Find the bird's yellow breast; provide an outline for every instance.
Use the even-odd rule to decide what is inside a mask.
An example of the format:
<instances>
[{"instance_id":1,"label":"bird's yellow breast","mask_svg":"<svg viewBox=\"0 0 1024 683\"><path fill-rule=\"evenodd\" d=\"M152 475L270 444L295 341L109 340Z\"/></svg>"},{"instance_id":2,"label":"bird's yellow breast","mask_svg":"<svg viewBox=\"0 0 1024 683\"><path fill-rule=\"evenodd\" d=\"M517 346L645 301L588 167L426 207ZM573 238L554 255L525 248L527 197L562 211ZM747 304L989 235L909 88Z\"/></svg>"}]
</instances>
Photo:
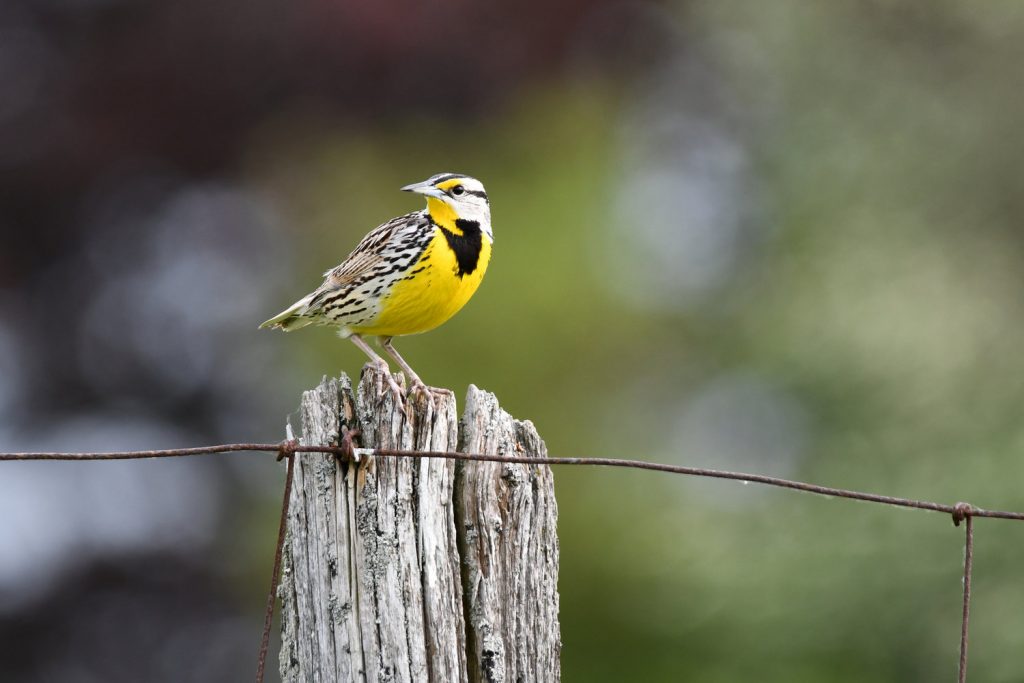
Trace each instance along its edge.
<instances>
[{"instance_id":1,"label":"bird's yellow breast","mask_svg":"<svg viewBox=\"0 0 1024 683\"><path fill-rule=\"evenodd\" d=\"M438 327L460 310L473 295L481 283L489 263L492 247L489 239L481 234L479 252L474 269L460 275L460 263L454 250L440 227L434 226L434 235L417 263L399 278L382 298L380 312L376 319L366 325L352 328L358 334L389 336L400 336L422 333Z\"/></svg>"}]
</instances>

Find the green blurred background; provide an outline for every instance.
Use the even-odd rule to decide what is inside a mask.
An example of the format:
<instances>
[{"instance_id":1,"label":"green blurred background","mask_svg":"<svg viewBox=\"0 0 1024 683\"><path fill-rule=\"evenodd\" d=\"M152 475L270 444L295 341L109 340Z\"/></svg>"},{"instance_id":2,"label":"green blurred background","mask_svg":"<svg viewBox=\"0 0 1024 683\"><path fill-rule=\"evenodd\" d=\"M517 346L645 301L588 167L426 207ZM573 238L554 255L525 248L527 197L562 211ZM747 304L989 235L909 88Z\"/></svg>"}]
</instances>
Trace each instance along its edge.
<instances>
[{"instance_id":1,"label":"green blurred background","mask_svg":"<svg viewBox=\"0 0 1024 683\"><path fill-rule=\"evenodd\" d=\"M493 263L476 298L446 326L398 345L426 382L463 392L469 382L495 392L510 413L534 420L552 455L622 457L753 472L909 497L1023 510L1024 260L1024 5L1006 0L966 4L949 0L842 2L525 2L514 5L300 2L14 2L0 12L0 79L9 97L0 107L0 441L13 449L171 447L231 440L278 440L300 393L326 374L357 373L365 358L324 328L285 336L256 331L254 326L305 293L373 226L420 205L396 188L444 170L471 173L489 188L496 239ZM555 471L560 515L563 676L565 681L942 681L956 677L963 536L945 517L729 483L614 470L565 468ZM85 466L10 464L0 472L0 651L16 681L243 680L250 676L269 571L282 471L267 458L229 456L200 462ZM1024 525L978 521L971 649L972 681L1024 681Z\"/></svg>"}]
</instances>

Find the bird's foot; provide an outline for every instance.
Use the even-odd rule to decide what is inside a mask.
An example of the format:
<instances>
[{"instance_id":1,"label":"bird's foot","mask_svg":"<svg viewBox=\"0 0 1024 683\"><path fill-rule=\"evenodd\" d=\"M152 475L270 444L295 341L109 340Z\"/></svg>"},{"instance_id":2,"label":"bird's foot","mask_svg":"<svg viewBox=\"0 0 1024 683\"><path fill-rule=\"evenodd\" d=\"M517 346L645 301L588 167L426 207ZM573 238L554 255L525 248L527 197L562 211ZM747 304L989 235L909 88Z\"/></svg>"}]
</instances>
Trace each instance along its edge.
<instances>
[{"instance_id":1,"label":"bird's foot","mask_svg":"<svg viewBox=\"0 0 1024 683\"><path fill-rule=\"evenodd\" d=\"M387 377L389 388L394 398L396 405L405 411L404 407L406 399L406 395L402 388L396 381L393 376L389 373Z\"/></svg>"},{"instance_id":2,"label":"bird's foot","mask_svg":"<svg viewBox=\"0 0 1024 683\"><path fill-rule=\"evenodd\" d=\"M389 367L386 362L381 359L377 361L371 361L378 371L378 377L382 379L388 384L387 390L391 393L394 398L396 404L402 412L408 416L405 409L406 394L402 388L397 382L391 373ZM377 393L382 399L385 394L385 388L382 382L378 381L377 388Z\"/></svg>"},{"instance_id":3,"label":"bird's foot","mask_svg":"<svg viewBox=\"0 0 1024 683\"><path fill-rule=\"evenodd\" d=\"M418 395L420 394L429 395L430 391L429 387L426 386L418 376L413 375L410 380L410 395Z\"/></svg>"},{"instance_id":4,"label":"bird's foot","mask_svg":"<svg viewBox=\"0 0 1024 683\"><path fill-rule=\"evenodd\" d=\"M423 396L431 399L435 406L439 404L440 399L454 396L453 392L448 389L426 386L418 377L414 377L411 382L410 395Z\"/></svg>"}]
</instances>

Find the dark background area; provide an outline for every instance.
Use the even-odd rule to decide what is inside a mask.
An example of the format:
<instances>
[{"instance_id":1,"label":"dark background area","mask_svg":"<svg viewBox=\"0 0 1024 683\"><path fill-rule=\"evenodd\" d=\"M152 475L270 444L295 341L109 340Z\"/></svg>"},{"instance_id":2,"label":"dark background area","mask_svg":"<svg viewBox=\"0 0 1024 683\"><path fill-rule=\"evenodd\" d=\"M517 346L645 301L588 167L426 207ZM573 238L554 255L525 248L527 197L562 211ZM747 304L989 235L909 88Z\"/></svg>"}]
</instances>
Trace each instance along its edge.
<instances>
[{"instance_id":1,"label":"dark background area","mask_svg":"<svg viewBox=\"0 0 1024 683\"><path fill-rule=\"evenodd\" d=\"M279 440L301 393L326 374L357 373L365 358L323 328L285 336L255 326L315 286L371 227L420 205L396 188L442 171L468 172L487 184L497 240L491 271L472 303L445 327L399 344L426 382L463 392L470 381L496 393L513 415L534 420L553 455L615 456L742 470L905 496L1022 510L1024 209L1024 8L1014 1L725 2L439 2L7 0L0 7L0 450L111 450ZM565 681L931 681L952 679L957 660L962 534L941 518L740 485L605 470L557 470ZM0 670L4 681L226 681L253 675L284 471L270 456L237 454L171 461L0 465ZM979 521L970 673L979 681L1020 681L1024 636L1024 526Z\"/></svg>"}]
</instances>

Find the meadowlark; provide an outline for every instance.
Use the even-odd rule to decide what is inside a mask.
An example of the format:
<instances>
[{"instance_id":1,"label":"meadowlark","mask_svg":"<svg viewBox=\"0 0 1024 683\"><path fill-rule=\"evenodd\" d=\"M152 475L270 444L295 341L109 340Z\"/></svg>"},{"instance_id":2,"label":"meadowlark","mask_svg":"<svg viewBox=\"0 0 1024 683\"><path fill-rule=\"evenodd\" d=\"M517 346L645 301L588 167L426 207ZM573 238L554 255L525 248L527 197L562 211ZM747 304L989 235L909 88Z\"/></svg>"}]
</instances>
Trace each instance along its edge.
<instances>
[{"instance_id":1,"label":"meadowlark","mask_svg":"<svg viewBox=\"0 0 1024 683\"><path fill-rule=\"evenodd\" d=\"M342 263L326 273L322 285L276 316L262 323L260 327L291 331L311 324L336 326L340 337L349 339L383 370L398 401L404 398L385 361L364 340L363 335L378 335L382 347L406 373L412 391L426 391L427 387L392 345L393 337L422 333L438 327L462 308L479 287L490 260L493 241L489 202L483 185L473 177L452 173L443 173L400 189L426 195L426 208L389 220L366 235Z\"/></svg>"}]
</instances>

